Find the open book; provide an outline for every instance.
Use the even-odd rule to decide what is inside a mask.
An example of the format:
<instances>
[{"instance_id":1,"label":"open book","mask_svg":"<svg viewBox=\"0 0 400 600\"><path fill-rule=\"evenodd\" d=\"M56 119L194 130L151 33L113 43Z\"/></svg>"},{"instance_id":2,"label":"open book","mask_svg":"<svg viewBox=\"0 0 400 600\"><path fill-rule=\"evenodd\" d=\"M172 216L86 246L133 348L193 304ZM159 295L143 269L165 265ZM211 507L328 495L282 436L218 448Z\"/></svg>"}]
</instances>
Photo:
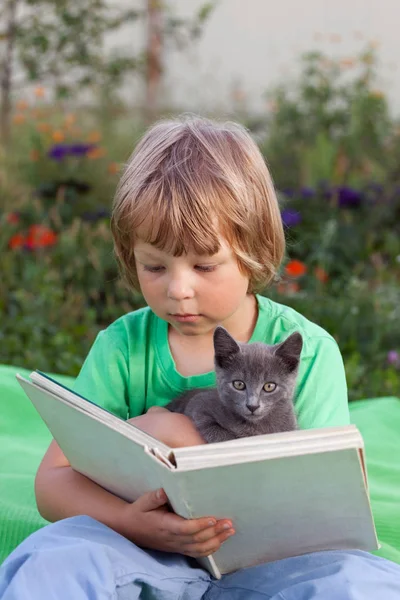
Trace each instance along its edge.
<instances>
[{"instance_id":1,"label":"open book","mask_svg":"<svg viewBox=\"0 0 400 600\"><path fill-rule=\"evenodd\" d=\"M333 549L349 549L376 550L378 545L368 494L362 437L355 426L349 426L279 433L213 444L172 449L137 428L71 391L40 372L32 372L29 380L17 374L17 379L43 419L73 468L116 495L128 501L133 501L141 494L161 487L166 491L172 510L186 519L208 516L232 519L236 534L227 540L215 554L198 561L218 579L223 574L252 565L315 551Z\"/></svg>"}]
</instances>

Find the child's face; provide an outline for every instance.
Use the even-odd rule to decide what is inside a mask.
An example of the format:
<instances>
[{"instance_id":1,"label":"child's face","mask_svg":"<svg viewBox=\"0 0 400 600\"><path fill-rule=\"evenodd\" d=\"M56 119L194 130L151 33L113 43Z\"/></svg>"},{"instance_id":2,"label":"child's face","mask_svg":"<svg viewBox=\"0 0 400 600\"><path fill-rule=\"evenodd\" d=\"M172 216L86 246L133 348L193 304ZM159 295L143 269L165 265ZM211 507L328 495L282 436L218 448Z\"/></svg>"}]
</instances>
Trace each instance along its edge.
<instances>
[{"instance_id":1,"label":"child's face","mask_svg":"<svg viewBox=\"0 0 400 600\"><path fill-rule=\"evenodd\" d=\"M177 257L160 250L150 244L140 241L136 242L134 251L139 281L144 298L155 314L165 320L181 334L190 336L211 333L219 323L229 330L231 325L243 317L248 307L248 291L249 278L239 270L236 258L225 241L222 240L219 252L211 256L197 255L191 252Z\"/></svg>"}]
</instances>

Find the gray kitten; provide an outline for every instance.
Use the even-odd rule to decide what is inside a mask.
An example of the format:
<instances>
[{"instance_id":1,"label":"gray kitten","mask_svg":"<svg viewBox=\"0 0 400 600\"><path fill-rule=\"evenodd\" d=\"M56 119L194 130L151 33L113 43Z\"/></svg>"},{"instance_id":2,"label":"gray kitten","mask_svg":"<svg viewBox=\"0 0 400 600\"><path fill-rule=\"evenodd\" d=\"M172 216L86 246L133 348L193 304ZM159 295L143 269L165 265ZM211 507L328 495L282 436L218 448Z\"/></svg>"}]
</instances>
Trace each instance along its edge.
<instances>
[{"instance_id":1,"label":"gray kitten","mask_svg":"<svg viewBox=\"0 0 400 600\"><path fill-rule=\"evenodd\" d=\"M244 437L298 429L293 403L293 397L303 342L300 333L294 332L284 342L274 345L269 345L262 343L237 343L224 328L219 325L214 332L215 367L218 386L214 389L198 389L188 392L166 405L167 409L173 412L182 413L190 417L204 440L208 443L219 442Z\"/></svg>"}]
</instances>

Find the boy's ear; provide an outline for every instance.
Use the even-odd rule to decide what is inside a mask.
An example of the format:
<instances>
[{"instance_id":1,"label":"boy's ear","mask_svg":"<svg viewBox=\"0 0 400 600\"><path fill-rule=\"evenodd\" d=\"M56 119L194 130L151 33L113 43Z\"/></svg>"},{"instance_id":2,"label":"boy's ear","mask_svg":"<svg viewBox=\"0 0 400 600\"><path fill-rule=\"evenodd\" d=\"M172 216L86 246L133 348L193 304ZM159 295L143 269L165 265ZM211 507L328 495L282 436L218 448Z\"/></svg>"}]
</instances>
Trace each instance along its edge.
<instances>
[{"instance_id":1,"label":"boy's ear","mask_svg":"<svg viewBox=\"0 0 400 600\"><path fill-rule=\"evenodd\" d=\"M231 335L221 326L219 326L215 329L213 338L215 354L215 364L221 368L225 368L229 366L234 356L240 352L240 347Z\"/></svg>"},{"instance_id":2,"label":"boy's ear","mask_svg":"<svg viewBox=\"0 0 400 600\"><path fill-rule=\"evenodd\" d=\"M280 357L288 368L290 372L294 371L298 366L302 349L303 344L303 340L301 334L297 332L295 332L288 337L285 341L277 345L274 354Z\"/></svg>"}]
</instances>

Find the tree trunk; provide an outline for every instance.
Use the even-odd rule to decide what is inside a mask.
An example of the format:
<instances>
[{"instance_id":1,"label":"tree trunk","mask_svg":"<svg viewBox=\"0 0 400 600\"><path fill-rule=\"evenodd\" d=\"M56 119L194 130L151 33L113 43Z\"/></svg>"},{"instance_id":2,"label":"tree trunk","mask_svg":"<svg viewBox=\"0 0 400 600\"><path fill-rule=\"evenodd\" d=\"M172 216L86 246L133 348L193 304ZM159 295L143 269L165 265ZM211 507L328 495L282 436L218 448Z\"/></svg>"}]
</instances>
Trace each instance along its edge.
<instances>
[{"instance_id":1,"label":"tree trunk","mask_svg":"<svg viewBox=\"0 0 400 600\"><path fill-rule=\"evenodd\" d=\"M162 4L161 0L147 0L148 36L147 34L146 69L146 105L145 107L146 117L149 122L153 121L157 113L159 94L162 72Z\"/></svg>"},{"instance_id":2,"label":"tree trunk","mask_svg":"<svg viewBox=\"0 0 400 600\"><path fill-rule=\"evenodd\" d=\"M6 32L6 38L3 64L1 66L1 83L0 81L1 95L0 124L0 138L5 145L10 137L11 98L12 82L12 66L17 28L17 5L20 0L8 0L5 12Z\"/></svg>"}]
</instances>

